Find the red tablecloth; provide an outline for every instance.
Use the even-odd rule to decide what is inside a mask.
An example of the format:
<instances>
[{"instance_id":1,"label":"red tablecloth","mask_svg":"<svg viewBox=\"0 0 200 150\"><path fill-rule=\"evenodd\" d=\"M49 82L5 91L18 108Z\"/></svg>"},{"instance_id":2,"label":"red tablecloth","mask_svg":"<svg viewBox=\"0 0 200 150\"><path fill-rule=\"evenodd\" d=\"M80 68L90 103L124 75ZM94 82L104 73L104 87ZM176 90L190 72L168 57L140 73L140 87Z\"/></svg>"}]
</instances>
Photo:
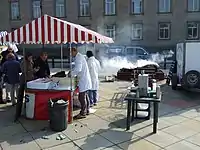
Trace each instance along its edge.
<instances>
[{"instance_id":1,"label":"red tablecloth","mask_svg":"<svg viewBox=\"0 0 200 150\"><path fill-rule=\"evenodd\" d=\"M66 91L48 90L36 90L28 89L27 88L26 93L30 93L35 95L34 110L34 118L32 119L41 120L49 120L48 107L48 103L49 99L57 99L59 98L68 101L68 122L70 122L72 121L71 100L71 91Z\"/></svg>"}]
</instances>

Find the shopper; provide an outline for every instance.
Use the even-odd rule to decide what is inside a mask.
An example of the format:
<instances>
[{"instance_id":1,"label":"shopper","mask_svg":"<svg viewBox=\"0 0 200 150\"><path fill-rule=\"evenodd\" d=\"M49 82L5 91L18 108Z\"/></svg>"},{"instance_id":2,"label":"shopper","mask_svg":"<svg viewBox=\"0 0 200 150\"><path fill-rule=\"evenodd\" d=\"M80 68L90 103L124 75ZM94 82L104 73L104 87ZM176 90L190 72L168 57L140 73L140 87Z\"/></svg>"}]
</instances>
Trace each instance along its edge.
<instances>
[{"instance_id":1,"label":"shopper","mask_svg":"<svg viewBox=\"0 0 200 150\"><path fill-rule=\"evenodd\" d=\"M7 56L7 61L3 64L1 69L2 73L3 74L5 75L4 80L6 84L6 90L10 90L10 95L11 99L12 105L15 105L16 103L15 96L15 92L17 93L20 80L20 78L19 74L21 71L20 64L16 59L15 55L13 53L9 53ZM9 92L7 92L9 91L5 92L9 94Z\"/></svg>"},{"instance_id":2,"label":"shopper","mask_svg":"<svg viewBox=\"0 0 200 150\"><path fill-rule=\"evenodd\" d=\"M89 115L89 99L87 95L88 89L89 91L92 87L90 75L87 63L85 57L76 50L78 49L72 48L72 56L74 57L75 61L75 65L73 70L71 71L73 72L69 72L68 76L76 77L77 75L78 79L79 96L79 100L81 105L81 109L80 113L76 116L75 115L74 119L81 119L86 117L86 115Z\"/></svg>"},{"instance_id":3,"label":"shopper","mask_svg":"<svg viewBox=\"0 0 200 150\"><path fill-rule=\"evenodd\" d=\"M25 59L22 61L20 67L21 65L22 74L20 78L20 85L17 98L17 104L16 109L15 120L16 122L21 115L21 112L23 104L23 100L24 96L25 86L27 82L33 80L35 78L34 75L39 69L37 67L37 69L35 68L34 70L33 65L34 65L33 62L32 54L30 53L28 53L25 55Z\"/></svg>"},{"instance_id":4,"label":"shopper","mask_svg":"<svg viewBox=\"0 0 200 150\"><path fill-rule=\"evenodd\" d=\"M90 74L91 78L92 86L91 90L89 90L89 92L90 106L92 107L93 105L96 106L98 99L98 93L99 83L99 79L98 77L99 71L101 67L100 68L100 63L94 56L92 51L87 51L86 56L87 54L88 59L87 61Z\"/></svg>"},{"instance_id":5,"label":"shopper","mask_svg":"<svg viewBox=\"0 0 200 150\"><path fill-rule=\"evenodd\" d=\"M38 58L36 60L34 64L34 68L39 68L39 69L36 73L36 75L35 73L36 78L43 78L50 77L50 70L47 59L48 58L48 54L46 52L42 52Z\"/></svg>"},{"instance_id":6,"label":"shopper","mask_svg":"<svg viewBox=\"0 0 200 150\"><path fill-rule=\"evenodd\" d=\"M16 53L15 51L14 53L13 46L12 44L8 44L8 46L7 50L2 52L1 54L2 56L1 65L2 67L3 63L7 61L7 56L9 53L13 53L15 57L15 60L18 61L19 61L18 57Z\"/></svg>"},{"instance_id":7,"label":"shopper","mask_svg":"<svg viewBox=\"0 0 200 150\"><path fill-rule=\"evenodd\" d=\"M9 43L8 46L7 50L2 52L1 54L2 58L0 65L2 66L7 60L7 56L9 53L13 53L15 57L15 60L18 61L19 61L17 54L14 52L14 48L13 44ZM11 92L9 88L8 90L6 86L5 89L6 87L6 102L11 102L9 95L10 91ZM1 74L1 88L3 88L4 83L5 81L4 82L4 78ZM1 99L3 97L2 94L3 94L2 89L1 90L0 92L1 96L0 95ZM2 100L0 100L1 103L6 103Z\"/></svg>"}]
</instances>

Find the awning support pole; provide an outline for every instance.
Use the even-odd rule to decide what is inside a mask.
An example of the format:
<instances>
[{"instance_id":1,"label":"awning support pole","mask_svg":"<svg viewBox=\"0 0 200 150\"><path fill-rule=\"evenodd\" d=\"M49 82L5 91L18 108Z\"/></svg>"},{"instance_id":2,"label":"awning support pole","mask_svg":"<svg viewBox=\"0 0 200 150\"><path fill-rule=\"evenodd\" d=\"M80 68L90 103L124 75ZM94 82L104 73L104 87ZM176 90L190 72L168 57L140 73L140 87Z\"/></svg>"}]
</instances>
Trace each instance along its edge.
<instances>
[{"instance_id":1,"label":"awning support pole","mask_svg":"<svg viewBox=\"0 0 200 150\"><path fill-rule=\"evenodd\" d=\"M71 114L70 118L71 122L70 123L74 122L73 121L73 92L74 88L73 90L72 78L73 79L71 75L70 80L70 91L71 93L70 97L71 95L70 100L71 101L70 104L71 104L70 107L71 113L69 114ZM70 74L72 71L72 47L71 43L69 44L70 48Z\"/></svg>"},{"instance_id":2,"label":"awning support pole","mask_svg":"<svg viewBox=\"0 0 200 150\"><path fill-rule=\"evenodd\" d=\"M63 71L63 44L61 44L61 53L60 51L61 55L61 71Z\"/></svg>"}]
</instances>

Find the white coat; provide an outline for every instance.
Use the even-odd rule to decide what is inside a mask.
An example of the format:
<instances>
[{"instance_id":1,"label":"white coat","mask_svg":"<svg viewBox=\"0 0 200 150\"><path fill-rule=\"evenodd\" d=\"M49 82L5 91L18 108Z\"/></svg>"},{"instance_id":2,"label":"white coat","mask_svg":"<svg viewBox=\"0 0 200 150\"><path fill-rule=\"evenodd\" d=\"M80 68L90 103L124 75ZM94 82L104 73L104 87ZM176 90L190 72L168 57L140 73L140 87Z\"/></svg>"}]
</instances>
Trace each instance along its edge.
<instances>
[{"instance_id":1,"label":"white coat","mask_svg":"<svg viewBox=\"0 0 200 150\"><path fill-rule=\"evenodd\" d=\"M78 78L78 82L79 92L84 92L90 90L92 87L91 79L88 67L87 62L85 58L82 54L78 53L77 54L75 57L75 64L74 69L73 69L71 74L73 78L74 77L77 76Z\"/></svg>"},{"instance_id":2,"label":"white coat","mask_svg":"<svg viewBox=\"0 0 200 150\"><path fill-rule=\"evenodd\" d=\"M99 80L98 76L100 68L101 68L100 63L93 55L92 57L88 58L87 62L88 64L89 69L91 78L92 86L91 90L98 90L99 86Z\"/></svg>"}]
</instances>

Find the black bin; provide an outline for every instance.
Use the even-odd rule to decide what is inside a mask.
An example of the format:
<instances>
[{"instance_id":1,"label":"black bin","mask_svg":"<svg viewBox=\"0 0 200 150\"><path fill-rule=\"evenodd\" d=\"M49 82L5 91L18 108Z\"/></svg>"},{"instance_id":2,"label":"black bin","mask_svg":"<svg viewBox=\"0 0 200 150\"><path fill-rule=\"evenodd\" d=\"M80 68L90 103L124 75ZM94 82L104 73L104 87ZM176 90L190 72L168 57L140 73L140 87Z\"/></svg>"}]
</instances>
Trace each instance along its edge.
<instances>
[{"instance_id":1,"label":"black bin","mask_svg":"<svg viewBox=\"0 0 200 150\"><path fill-rule=\"evenodd\" d=\"M49 110L49 114L50 126L51 130L58 132L63 131L67 128L68 122L68 102L63 100L49 100L48 106Z\"/></svg>"}]
</instances>

